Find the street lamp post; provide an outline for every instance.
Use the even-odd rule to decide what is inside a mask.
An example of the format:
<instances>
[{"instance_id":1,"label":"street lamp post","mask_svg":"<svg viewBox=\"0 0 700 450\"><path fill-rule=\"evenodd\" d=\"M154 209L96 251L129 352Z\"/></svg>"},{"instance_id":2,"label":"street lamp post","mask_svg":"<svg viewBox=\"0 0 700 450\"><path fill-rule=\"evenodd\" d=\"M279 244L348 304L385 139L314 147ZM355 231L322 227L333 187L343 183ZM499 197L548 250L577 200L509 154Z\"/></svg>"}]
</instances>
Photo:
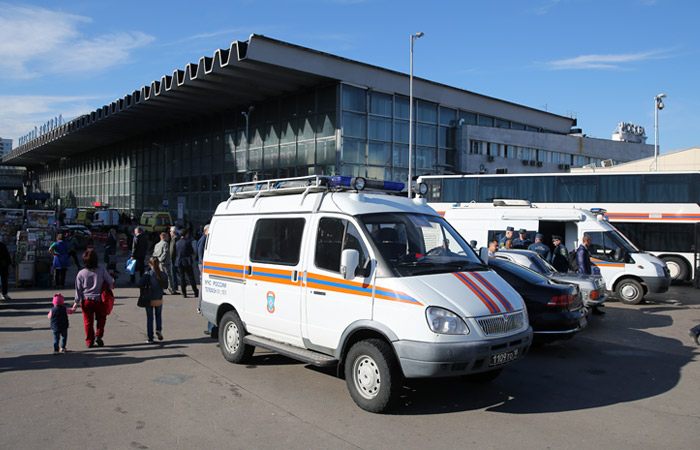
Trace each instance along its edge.
<instances>
[{"instance_id":1,"label":"street lamp post","mask_svg":"<svg viewBox=\"0 0 700 450\"><path fill-rule=\"evenodd\" d=\"M415 34L411 34L410 39L410 71L409 94L409 151L408 174L408 198L412 198L412 170L413 148L413 48L415 39L422 37L425 33L419 32Z\"/></svg>"},{"instance_id":2,"label":"street lamp post","mask_svg":"<svg viewBox=\"0 0 700 450\"><path fill-rule=\"evenodd\" d=\"M662 93L654 97L654 102L655 124L655 143L654 147L655 151L654 156L654 171L658 171L658 111L664 108L663 98L667 98L665 94Z\"/></svg>"}]
</instances>

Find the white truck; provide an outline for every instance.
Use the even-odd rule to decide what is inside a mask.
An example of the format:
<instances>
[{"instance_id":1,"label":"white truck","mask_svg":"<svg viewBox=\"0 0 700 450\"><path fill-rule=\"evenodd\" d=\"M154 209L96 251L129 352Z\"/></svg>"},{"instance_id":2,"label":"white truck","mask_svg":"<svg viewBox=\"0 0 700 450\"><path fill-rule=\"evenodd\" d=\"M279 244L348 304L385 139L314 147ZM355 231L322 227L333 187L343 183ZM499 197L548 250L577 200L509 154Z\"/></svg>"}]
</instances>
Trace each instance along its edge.
<instances>
[{"instance_id":1,"label":"white truck","mask_svg":"<svg viewBox=\"0 0 700 450\"><path fill-rule=\"evenodd\" d=\"M339 374L344 374L351 397L361 408L373 412L385 411L398 398L401 378L468 376L487 382L497 376L504 365L523 357L532 343L532 332L523 300L512 287L485 265L453 228L422 200L386 193L403 189L403 184L367 181L361 178L312 176L303 178L244 183L230 186L230 199L218 206L211 221L203 261L201 315L216 325L221 352L229 362L242 363L252 357L255 347L269 349L316 366L336 366Z\"/></svg>"},{"instance_id":2,"label":"white truck","mask_svg":"<svg viewBox=\"0 0 700 450\"><path fill-rule=\"evenodd\" d=\"M569 252L576 250L584 234L590 235L592 239L590 251L592 265L598 268L605 281L607 288L614 292L619 300L627 304L638 304L647 293L659 293L667 291L671 281L668 269L663 261L653 255L641 252L621 233L608 222L604 215L604 211L569 208L534 208L528 201L510 200L494 200L492 205L476 204L456 204L444 211L444 218L467 240L477 240L480 246L487 247L489 241L503 237L507 227L512 227L516 230L525 229L529 240L533 242L536 232L544 235L546 244L550 244L552 235L562 236Z\"/></svg>"},{"instance_id":3,"label":"white truck","mask_svg":"<svg viewBox=\"0 0 700 450\"><path fill-rule=\"evenodd\" d=\"M94 230L108 230L109 228L118 227L119 223L119 212L115 209L107 209L105 210L97 210L94 214L94 218L91 223L91 228Z\"/></svg>"}]
</instances>

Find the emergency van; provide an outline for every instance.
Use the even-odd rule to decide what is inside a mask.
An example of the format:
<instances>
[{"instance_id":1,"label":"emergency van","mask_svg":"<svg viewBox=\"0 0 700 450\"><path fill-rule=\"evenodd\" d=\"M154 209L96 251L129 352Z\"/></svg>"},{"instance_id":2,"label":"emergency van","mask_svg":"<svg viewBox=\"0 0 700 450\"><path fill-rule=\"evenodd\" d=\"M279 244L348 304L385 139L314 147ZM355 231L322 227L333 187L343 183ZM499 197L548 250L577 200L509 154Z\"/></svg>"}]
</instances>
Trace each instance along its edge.
<instances>
[{"instance_id":1,"label":"emergency van","mask_svg":"<svg viewBox=\"0 0 700 450\"><path fill-rule=\"evenodd\" d=\"M216 325L221 352L229 362L242 363L249 360L257 346L318 366L336 366L338 375L344 375L351 397L361 408L373 412L385 411L399 395L402 378L466 376L486 382L498 376L503 366L524 356L531 344L532 333L524 303L518 293L487 267L452 227L422 200L386 193L403 191L404 184L335 176L312 176L230 185L230 198L218 206L210 223L203 263L201 315Z\"/></svg>"},{"instance_id":2,"label":"emergency van","mask_svg":"<svg viewBox=\"0 0 700 450\"><path fill-rule=\"evenodd\" d=\"M523 228L529 241L534 242L536 233L544 234L544 243L551 246L551 235L561 235L569 252L576 251L584 234L591 236L592 242L590 249L591 265L599 270L605 281L607 288L611 290L621 302L628 304L638 304L647 293L661 293L667 291L671 281L668 269L663 261L653 255L641 252L627 238L608 222L603 210L597 209L587 210L571 208L542 208L534 207L526 200L497 200L490 204L476 203L456 204L444 211L444 217L464 238L477 240L478 245L486 247L491 240L498 240L505 235L506 227L514 227L516 235Z\"/></svg>"}]
</instances>

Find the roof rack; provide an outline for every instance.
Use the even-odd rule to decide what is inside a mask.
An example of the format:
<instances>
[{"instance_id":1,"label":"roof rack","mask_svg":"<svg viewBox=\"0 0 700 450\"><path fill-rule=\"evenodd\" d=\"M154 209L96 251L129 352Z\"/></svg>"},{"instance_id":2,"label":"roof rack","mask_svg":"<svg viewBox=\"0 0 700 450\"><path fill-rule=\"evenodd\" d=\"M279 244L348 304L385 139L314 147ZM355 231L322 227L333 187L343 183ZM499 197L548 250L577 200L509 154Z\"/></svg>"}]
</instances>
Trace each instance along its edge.
<instances>
[{"instance_id":1,"label":"roof rack","mask_svg":"<svg viewBox=\"0 0 700 450\"><path fill-rule=\"evenodd\" d=\"M349 190L358 191L368 189L395 192L401 192L406 184L398 182L388 182L377 180L367 180L361 177L314 175L302 177L276 179L229 184L229 202L237 198L246 198L277 195L294 194L327 191Z\"/></svg>"}]
</instances>

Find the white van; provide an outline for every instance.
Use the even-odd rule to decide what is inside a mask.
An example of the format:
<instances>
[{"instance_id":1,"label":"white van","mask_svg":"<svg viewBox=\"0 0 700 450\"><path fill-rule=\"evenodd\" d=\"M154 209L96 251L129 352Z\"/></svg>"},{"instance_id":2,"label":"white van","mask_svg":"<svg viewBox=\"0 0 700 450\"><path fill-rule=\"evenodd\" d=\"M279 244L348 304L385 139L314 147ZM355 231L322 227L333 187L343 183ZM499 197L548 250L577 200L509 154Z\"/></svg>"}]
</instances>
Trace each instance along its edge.
<instances>
[{"instance_id":1,"label":"white van","mask_svg":"<svg viewBox=\"0 0 700 450\"><path fill-rule=\"evenodd\" d=\"M231 198L218 206L211 221L204 255L201 314L217 325L221 352L228 361L240 364L252 356L255 347L266 348L313 365L338 367L338 374L344 374L352 399L362 408L376 413L387 409L399 394L401 376L412 378L470 375L484 382L496 377L504 365L522 357L531 345L532 334L523 300L518 293L487 267L453 228L422 200L387 194L377 189L401 191L404 184L365 180L361 178L312 176L308 177L231 185Z\"/></svg>"},{"instance_id":2,"label":"white van","mask_svg":"<svg viewBox=\"0 0 700 450\"><path fill-rule=\"evenodd\" d=\"M479 246L488 246L488 242L494 239L498 240L505 235L506 227L514 227L516 237L519 230L526 229L528 241L534 242L536 232L545 235L544 243L551 246L551 235L561 235L569 252L576 251L584 234L591 235L592 245L590 250L592 266L598 269L605 281L607 288L614 292L619 300L627 304L638 304L647 293L659 293L667 291L671 281L668 269L663 261L653 255L641 252L621 233L610 224L605 217L603 210L586 210L570 208L534 208L528 201L514 200L494 200L492 205L476 204L455 204L444 212L444 218L466 239L477 240Z\"/></svg>"}]
</instances>

